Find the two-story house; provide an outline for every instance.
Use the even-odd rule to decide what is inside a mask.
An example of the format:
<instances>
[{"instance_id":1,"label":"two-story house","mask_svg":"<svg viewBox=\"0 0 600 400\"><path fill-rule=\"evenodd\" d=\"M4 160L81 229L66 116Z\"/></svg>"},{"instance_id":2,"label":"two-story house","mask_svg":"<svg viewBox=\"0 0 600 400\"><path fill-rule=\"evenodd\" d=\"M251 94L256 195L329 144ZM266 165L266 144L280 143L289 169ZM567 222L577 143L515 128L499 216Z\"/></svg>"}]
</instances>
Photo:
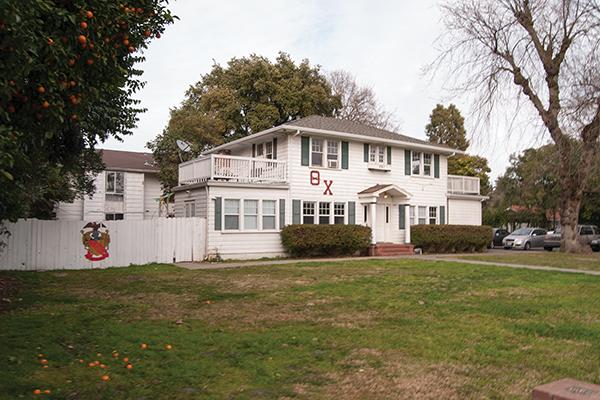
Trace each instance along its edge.
<instances>
[{"instance_id":1,"label":"two-story house","mask_svg":"<svg viewBox=\"0 0 600 400\"><path fill-rule=\"evenodd\" d=\"M447 175L447 159L461 151L351 121L311 115L213 148L199 157L179 165L179 186L175 188L174 212L176 217L200 216L207 218L207 254L230 258L250 258L284 255L279 232L287 224L363 224L372 227L371 254L380 254L384 243L389 255L389 244L396 244L400 253L410 241L410 226L417 224L465 224L480 225L482 220L482 201L486 197L479 195L479 178Z\"/></svg>"},{"instance_id":2,"label":"two-story house","mask_svg":"<svg viewBox=\"0 0 600 400\"><path fill-rule=\"evenodd\" d=\"M63 220L84 220L89 221L156 218L160 216L159 199L162 193L161 185L158 176L158 168L151 153L109 150L100 150L105 169L95 177L95 192L92 197L86 196L76 199L73 203L59 202L55 208L56 219Z\"/></svg>"}]
</instances>

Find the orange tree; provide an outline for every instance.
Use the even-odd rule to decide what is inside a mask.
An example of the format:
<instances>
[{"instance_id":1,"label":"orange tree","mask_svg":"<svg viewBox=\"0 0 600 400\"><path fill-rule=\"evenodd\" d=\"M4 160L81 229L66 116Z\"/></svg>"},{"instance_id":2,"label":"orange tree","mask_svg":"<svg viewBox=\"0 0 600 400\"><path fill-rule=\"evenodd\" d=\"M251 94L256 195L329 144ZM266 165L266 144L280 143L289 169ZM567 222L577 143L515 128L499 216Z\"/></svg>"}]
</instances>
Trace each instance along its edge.
<instances>
[{"instance_id":1,"label":"orange tree","mask_svg":"<svg viewBox=\"0 0 600 400\"><path fill-rule=\"evenodd\" d=\"M110 138L130 134L142 109L132 95L143 86L136 64L143 60L142 53L152 39L157 38L174 19L166 7L167 0L138 0L122 3L112 0L3 0L0 4L0 222L28 216L44 216L56 201L69 201L79 194L93 192L93 173L101 169L101 161L94 148L96 144Z\"/></svg>"}]
</instances>

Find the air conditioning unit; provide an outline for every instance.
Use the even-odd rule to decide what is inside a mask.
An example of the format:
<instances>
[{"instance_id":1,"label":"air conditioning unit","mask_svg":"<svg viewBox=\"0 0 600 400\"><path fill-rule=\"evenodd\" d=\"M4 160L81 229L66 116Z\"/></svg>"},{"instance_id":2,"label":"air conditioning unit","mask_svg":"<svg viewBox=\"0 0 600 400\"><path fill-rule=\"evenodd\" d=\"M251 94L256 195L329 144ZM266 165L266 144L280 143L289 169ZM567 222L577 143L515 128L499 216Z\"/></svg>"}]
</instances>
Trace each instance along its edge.
<instances>
[{"instance_id":1,"label":"air conditioning unit","mask_svg":"<svg viewBox=\"0 0 600 400\"><path fill-rule=\"evenodd\" d=\"M338 160L328 160L328 168L338 168Z\"/></svg>"}]
</instances>

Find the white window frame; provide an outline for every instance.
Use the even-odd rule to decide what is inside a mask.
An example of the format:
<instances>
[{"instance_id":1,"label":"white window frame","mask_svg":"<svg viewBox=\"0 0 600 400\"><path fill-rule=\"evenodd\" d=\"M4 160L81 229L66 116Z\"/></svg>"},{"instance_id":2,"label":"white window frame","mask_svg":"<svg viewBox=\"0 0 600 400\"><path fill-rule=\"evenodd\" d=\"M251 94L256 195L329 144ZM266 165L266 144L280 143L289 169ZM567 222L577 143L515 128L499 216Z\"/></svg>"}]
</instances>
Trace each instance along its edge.
<instances>
[{"instance_id":1,"label":"white window frame","mask_svg":"<svg viewBox=\"0 0 600 400\"><path fill-rule=\"evenodd\" d=\"M241 220L240 216L241 212L241 199L227 198L229 199L224 199L223 215L224 221L223 226L224 230L234 231L241 230ZM228 228L227 223L228 217L237 217L237 228ZM229 213L227 207L227 202L237 202L237 213Z\"/></svg>"},{"instance_id":2,"label":"white window frame","mask_svg":"<svg viewBox=\"0 0 600 400\"><path fill-rule=\"evenodd\" d=\"M259 230L259 210L260 204L259 200L255 199L243 199L243 230ZM248 212L247 208L247 204L251 204L253 201L256 205L255 213ZM247 223L248 219L254 219L254 227L249 227Z\"/></svg>"},{"instance_id":3,"label":"white window frame","mask_svg":"<svg viewBox=\"0 0 600 400\"><path fill-rule=\"evenodd\" d=\"M316 213L317 202L313 201L303 201L302 204L302 224L306 224L305 221L305 217L310 217L314 218L312 224L315 224L315 219L317 218ZM308 208L312 208L312 213L307 213L307 208L306 206L312 206Z\"/></svg>"},{"instance_id":4,"label":"white window frame","mask_svg":"<svg viewBox=\"0 0 600 400\"><path fill-rule=\"evenodd\" d=\"M124 213L105 213L105 220L113 221L122 220L124 219ZM119 217L121 218L116 218L117 215L121 216ZM110 219L109 216L112 216Z\"/></svg>"},{"instance_id":5,"label":"white window frame","mask_svg":"<svg viewBox=\"0 0 600 400\"><path fill-rule=\"evenodd\" d=\"M261 205L261 230L277 230L277 204L276 200L262 200ZM273 219L273 228L265 228L265 218ZM272 213L265 213L265 204L269 204L272 203L273 205Z\"/></svg>"},{"instance_id":6,"label":"white window frame","mask_svg":"<svg viewBox=\"0 0 600 400\"><path fill-rule=\"evenodd\" d=\"M329 202L319 202L318 205L318 224L331 224L331 215L332 217L331 203ZM327 223L321 223L321 217L327 217ZM327 213L322 213L322 209L327 211Z\"/></svg>"},{"instance_id":7,"label":"white window frame","mask_svg":"<svg viewBox=\"0 0 600 400\"><path fill-rule=\"evenodd\" d=\"M319 137L310 137L310 151L309 155L310 159L309 165L312 167L334 169L341 169L341 141L337 140L329 140ZM313 160L313 153L321 154L321 164L315 164ZM315 140L320 142L320 151L313 151L314 142ZM335 147L335 151L330 152L330 148L332 151Z\"/></svg>"},{"instance_id":8,"label":"white window frame","mask_svg":"<svg viewBox=\"0 0 600 400\"><path fill-rule=\"evenodd\" d=\"M323 167L323 163L325 156L325 149L326 141L321 138L311 138L310 145L310 165L314 167ZM321 154L321 162L318 164L315 163L313 155L316 154ZM318 150L314 150L316 145Z\"/></svg>"},{"instance_id":9,"label":"white window frame","mask_svg":"<svg viewBox=\"0 0 600 400\"><path fill-rule=\"evenodd\" d=\"M339 160L340 160L340 141L327 140L326 143L327 143L326 147L327 151L326 160L327 158L327 168L338 169L340 164Z\"/></svg>"},{"instance_id":10,"label":"white window frame","mask_svg":"<svg viewBox=\"0 0 600 400\"><path fill-rule=\"evenodd\" d=\"M264 155L266 159L273 159L273 147L274 149L273 143L272 141L268 141L264 143Z\"/></svg>"},{"instance_id":11,"label":"white window frame","mask_svg":"<svg viewBox=\"0 0 600 400\"><path fill-rule=\"evenodd\" d=\"M345 213L346 207L346 203L340 202L335 202L333 208L333 223L336 224L346 224L346 211ZM335 222L340 219L341 216L341 223Z\"/></svg>"},{"instance_id":12,"label":"white window frame","mask_svg":"<svg viewBox=\"0 0 600 400\"><path fill-rule=\"evenodd\" d=\"M387 146L380 144L369 144L369 163L372 164L382 165L387 163Z\"/></svg>"},{"instance_id":13,"label":"white window frame","mask_svg":"<svg viewBox=\"0 0 600 400\"><path fill-rule=\"evenodd\" d=\"M194 217L196 216L196 207L195 200L185 200L184 203L184 216L185 218Z\"/></svg>"},{"instance_id":14,"label":"white window frame","mask_svg":"<svg viewBox=\"0 0 600 400\"><path fill-rule=\"evenodd\" d=\"M409 215L410 225L416 225L418 221L417 222L416 211L416 206L409 206Z\"/></svg>"},{"instance_id":15,"label":"white window frame","mask_svg":"<svg viewBox=\"0 0 600 400\"><path fill-rule=\"evenodd\" d=\"M427 206L418 206L418 217L417 221L419 225L428 223L428 216L427 212L428 208Z\"/></svg>"},{"instance_id":16,"label":"white window frame","mask_svg":"<svg viewBox=\"0 0 600 400\"><path fill-rule=\"evenodd\" d=\"M421 175L422 167L422 161L423 157L421 152L412 151L411 154L411 174L414 175ZM417 158L415 157L418 156ZM416 168L416 173L415 171Z\"/></svg>"},{"instance_id":17,"label":"white window frame","mask_svg":"<svg viewBox=\"0 0 600 400\"><path fill-rule=\"evenodd\" d=\"M437 207L431 206L430 206L428 210L428 224L430 224L434 225L438 224L438 216ZM433 219L433 224L432 222Z\"/></svg>"},{"instance_id":18,"label":"white window frame","mask_svg":"<svg viewBox=\"0 0 600 400\"><path fill-rule=\"evenodd\" d=\"M423 153L422 160L423 158L422 175L425 176L431 176L432 174L433 155L430 153ZM428 172L425 171L428 166ZM428 162L426 162L426 161L428 157Z\"/></svg>"}]
</instances>

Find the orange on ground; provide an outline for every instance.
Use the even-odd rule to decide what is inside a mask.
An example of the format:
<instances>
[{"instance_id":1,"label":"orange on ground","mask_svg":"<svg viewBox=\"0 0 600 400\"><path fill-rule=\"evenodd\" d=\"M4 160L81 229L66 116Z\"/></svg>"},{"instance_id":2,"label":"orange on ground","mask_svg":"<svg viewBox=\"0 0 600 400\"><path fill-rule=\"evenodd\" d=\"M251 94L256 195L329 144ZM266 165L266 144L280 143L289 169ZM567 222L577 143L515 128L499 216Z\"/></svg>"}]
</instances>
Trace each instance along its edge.
<instances>
[{"instance_id":1,"label":"orange on ground","mask_svg":"<svg viewBox=\"0 0 600 400\"><path fill-rule=\"evenodd\" d=\"M148 345L144 343L142 343L140 347L142 348L140 349L147 349Z\"/></svg>"},{"instance_id":2,"label":"orange on ground","mask_svg":"<svg viewBox=\"0 0 600 400\"><path fill-rule=\"evenodd\" d=\"M101 380L106 382L106 381L110 380L110 377L107 375L103 375L101 378Z\"/></svg>"},{"instance_id":3,"label":"orange on ground","mask_svg":"<svg viewBox=\"0 0 600 400\"><path fill-rule=\"evenodd\" d=\"M42 393L40 389L35 389L33 392L34 395L38 395Z\"/></svg>"},{"instance_id":4,"label":"orange on ground","mask_svg":"<svg viewBox=\"0 0 600 400\"><path fill-rule=\"evenodd\" d=\"M166 346L165 344L165 348L166 350L170 350L172 349L172 345L168 344Z\"/></svg>"},{"instance_id":5,"label":"orange on ground","mask_svg":"<svg viewBox=\"0 0 600 400\"><path fill-rule=\"evenodd\" d=\"M49 362L45 359L41 359L40 362L42 364L46 364Z\"/></svg>"},{"instance_id":6,"label":"orange on ground","mask_svg":"<svg viewBox=\"0 0 600 400\"><path fill-rule=\"evenodd\" d=\"M131 364L127 364L126 367L128 369L132 369L133 367L133 365Z\"/></svg>"},{"instance_id":7,"label":"orange on ground","mask_svg":"<svg viewBox=\"0 0 600 400\"><path fill-rule=\"evenodd\" d=\"M128 363L129 362L129 358L128 357L124 357L123 360L123 362Z\"/></svg>"},{"instance_id":8,"label":"orange on ground","mask_svg":"<svg viewBox=\"0 0 600 400\"><path fill-rule=\"evenodd\" d=\"M43 393L47 394L51 394L51 390L47 389L43 391L45 392Z\"/></svg>"}]
</instances>

